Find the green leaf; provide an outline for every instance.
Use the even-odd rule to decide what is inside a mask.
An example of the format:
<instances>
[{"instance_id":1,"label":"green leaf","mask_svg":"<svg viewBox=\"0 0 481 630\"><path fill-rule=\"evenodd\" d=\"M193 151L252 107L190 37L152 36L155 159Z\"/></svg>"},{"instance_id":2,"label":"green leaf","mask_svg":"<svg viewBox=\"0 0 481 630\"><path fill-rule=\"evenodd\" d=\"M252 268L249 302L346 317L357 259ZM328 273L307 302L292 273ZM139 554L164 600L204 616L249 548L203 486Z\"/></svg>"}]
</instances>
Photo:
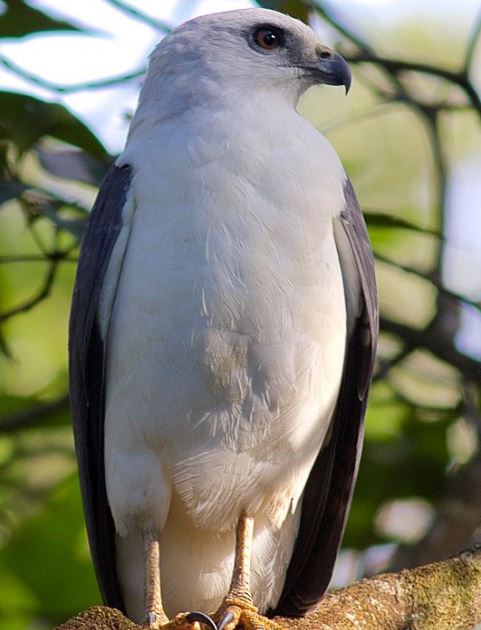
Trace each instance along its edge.
<instances>
[{"instance_id":1,"label":"green leaf","mask_svg":"<svg viewBox=\"0 0 481 630\"><path fill-rule=\"evenodd\" d=\"M0 604L0 626L2 626L2 617L25 611L27 599L30 609L38 614L47 616L54 622L62 621L90 605L100 602L85 534L77 477L75 474L57 488L45 505L44 509L19 528L7 544L0 552L0 584L3 576L11 582L15 580L17 586L25 595L20 602L2 597Z\"/></svg>"},{"instance_id":2,"label":"green leaf","mask_svg":"<svg viewBox=\"0 0 481 630\"><path fill-rule=\"evenodd\" d=\"M429 235L439 238L444 238L438 230L422 227L412 223L411 222L398 217L383 213L371 212L363 212L368 227L383 228L393 228L407 230Z\"/></svg>"},{"instance_id":3,"label":"green leaf","mask_svg":"<svg viewBox=\"0 0 481 630\"><path fill-rule=\"evenodd\" d=\"M260 7L279 11L301 20L307 23L309 20L309 15L312 9L304 2L297 0L266 0L256 2Z\"/></svg>"},{"instance_id":4,"label":"green leaf","mask_svg":"<svg viewBox=\"0 0 481 630\"><path fill-rule=\"evenodd\" d=\"M29 150L36 141L45 136L50 136L79 148L91 155L103 160L108 159L108 154L101 143L89 128L63 106L57 103L49 103L24 94L8 92L0 92L0 111L2 112L0 120L0 139L9 140L15 144L20 154Z\"/></svg>"},{"instance_id":5,"label":"green leaf","mask_svg":"<svg viewBox=\"0 0 481 630\"><path fill-rule=\"evenodd\" d=\"M0 17L0 37L4 38L9 37L22 37L35 32L52 31L81 31L82 29L62 20L57 20L30 6L22 0L4 0L6 6L6 10Z\"/></svg>"}]
</instances>

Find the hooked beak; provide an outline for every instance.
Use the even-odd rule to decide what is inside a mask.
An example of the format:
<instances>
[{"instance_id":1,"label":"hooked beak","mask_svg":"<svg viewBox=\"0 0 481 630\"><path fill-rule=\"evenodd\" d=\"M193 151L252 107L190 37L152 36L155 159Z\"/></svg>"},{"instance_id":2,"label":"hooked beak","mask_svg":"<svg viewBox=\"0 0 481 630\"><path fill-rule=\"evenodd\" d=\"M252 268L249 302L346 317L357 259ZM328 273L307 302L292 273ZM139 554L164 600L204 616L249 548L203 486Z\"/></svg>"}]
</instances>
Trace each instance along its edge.
<instances>
[{"instance_id":1,"label":"hooked beak","mask_svg":"<svg viewBox=\"0 0 481 630\"><path fill-rule=\"evenodd\" d=\"M346 94L347 94L350 88L352 75L348 64L341 55L324 46L319 46L316 51L317 60L315 64L307 66L302 66L302 69L306 71L306 75L314 79L317 83L338 86L344 85Z\"/></svg>"}]
</instances>

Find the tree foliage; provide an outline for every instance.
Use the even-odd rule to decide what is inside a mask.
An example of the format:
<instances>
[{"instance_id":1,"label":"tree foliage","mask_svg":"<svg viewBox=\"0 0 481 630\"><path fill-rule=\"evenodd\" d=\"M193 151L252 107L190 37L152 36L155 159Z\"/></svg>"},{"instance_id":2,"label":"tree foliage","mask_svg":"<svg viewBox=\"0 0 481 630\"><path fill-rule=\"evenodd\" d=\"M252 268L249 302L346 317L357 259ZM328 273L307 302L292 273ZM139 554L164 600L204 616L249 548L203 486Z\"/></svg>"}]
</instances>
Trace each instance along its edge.
<instances>
[{"instance_id":1,"label":"tree foliage","mask_svg":"<svg viewBox=\"0 0 481 630\"><path fill-rule=\"evenodd\" d=\"M481 462L478 445L481 428L479 344L466 333L466 319L480 317L480 294L473 267L465 266L453 273L453 255L470 247L453 235L452 225L462 210L452 192L458 173L474 160L481 146L481 105L475 71L481 22L480 18L463 34L445 24L437 46L409 23L396 25L397 37L393 52L387 41L367 41L356 24L332 11L330 2L276 1L258 3L315 22L354 67L355 83L351 96L341 102L339 92L309 93L301 106L303 113L328 135L343 159L364 208L378 264L381 307L381 341L366 430L366 444L345 543L359 562L349 565L362 573L377 544L396 543L394 556L383 558L397 568L439 559L475 542L481 514ZM88 126L58 101L59 94L138 81L143 70L71 86L57 85L15 64L0 50L0 65L51 96L47 98L4 91L0 95L0 465L0 626L13 630L26 627L49 628L98 600L84 533L69 424L66 369L66 324L78 243L97 187L113 158ZM77 25L58 20L20 0L9 0L0 19L0 38L24 39L39 33L81 29ZM169 26L119 1L109 0L119 11L150 25L161 37ZM410 519L419 524L413 534Z\"/></svg>"}]
</instances>

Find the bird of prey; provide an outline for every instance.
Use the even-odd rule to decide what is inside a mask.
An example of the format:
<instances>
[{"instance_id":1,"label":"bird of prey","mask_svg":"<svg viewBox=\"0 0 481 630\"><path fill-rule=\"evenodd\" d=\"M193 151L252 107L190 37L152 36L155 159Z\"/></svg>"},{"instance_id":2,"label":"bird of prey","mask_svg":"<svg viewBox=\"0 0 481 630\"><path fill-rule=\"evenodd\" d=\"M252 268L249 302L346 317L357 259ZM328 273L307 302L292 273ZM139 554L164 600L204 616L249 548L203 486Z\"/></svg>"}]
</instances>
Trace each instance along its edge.
<instances>
[{"instance_id":1,"label":"bird of prey","mask_svg":"<svg viewBox=\"0 0 481 630\"><path fill-rule=\"evenodd\" d=\"M299 95L315 84L350 86L350 70L342 57L318 42L309 26L272 10L246 9L199 17L170 32L153 52L125 149L103 181L84 236L73 299L70 333L70 370L72 411L85 514L94 562L104 601L151 627L244 628L275 627L268 615L302 616L318 604L329 583L352 495L361 447L363 422L377 336L377 305L372 253L355 194L336 153L326 139L295 111Z\"/></svg>"}]
</instances>

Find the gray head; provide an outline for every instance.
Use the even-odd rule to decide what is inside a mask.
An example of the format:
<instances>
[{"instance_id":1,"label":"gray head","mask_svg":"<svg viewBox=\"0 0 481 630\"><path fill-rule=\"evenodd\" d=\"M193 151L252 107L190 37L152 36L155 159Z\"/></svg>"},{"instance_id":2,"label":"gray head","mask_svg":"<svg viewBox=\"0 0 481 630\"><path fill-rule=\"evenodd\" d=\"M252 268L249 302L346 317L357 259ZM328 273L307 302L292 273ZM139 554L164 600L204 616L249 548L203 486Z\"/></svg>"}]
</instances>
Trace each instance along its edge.
<instances>
[{"instance_id":1,"label":"gray head","mask_svg":"<svg viewBox=\"0 0 481 630\"><path fill-rule=\"evenodd\" d=\"M143 91L142 100L158 98L165 102L175 96L178 103L181 98L193 105L206 97L239 98L243 95L253 96L255 92L274 92L285 97L294 104L302 91L314 84L344 85L347 91L351 78L349 67L342 57L318 42L311 28L299 21L278 12L264 9L245 9L203 16L184 23L163 39L151 56L149 68Z\"/></svg>"}]
</instances>

